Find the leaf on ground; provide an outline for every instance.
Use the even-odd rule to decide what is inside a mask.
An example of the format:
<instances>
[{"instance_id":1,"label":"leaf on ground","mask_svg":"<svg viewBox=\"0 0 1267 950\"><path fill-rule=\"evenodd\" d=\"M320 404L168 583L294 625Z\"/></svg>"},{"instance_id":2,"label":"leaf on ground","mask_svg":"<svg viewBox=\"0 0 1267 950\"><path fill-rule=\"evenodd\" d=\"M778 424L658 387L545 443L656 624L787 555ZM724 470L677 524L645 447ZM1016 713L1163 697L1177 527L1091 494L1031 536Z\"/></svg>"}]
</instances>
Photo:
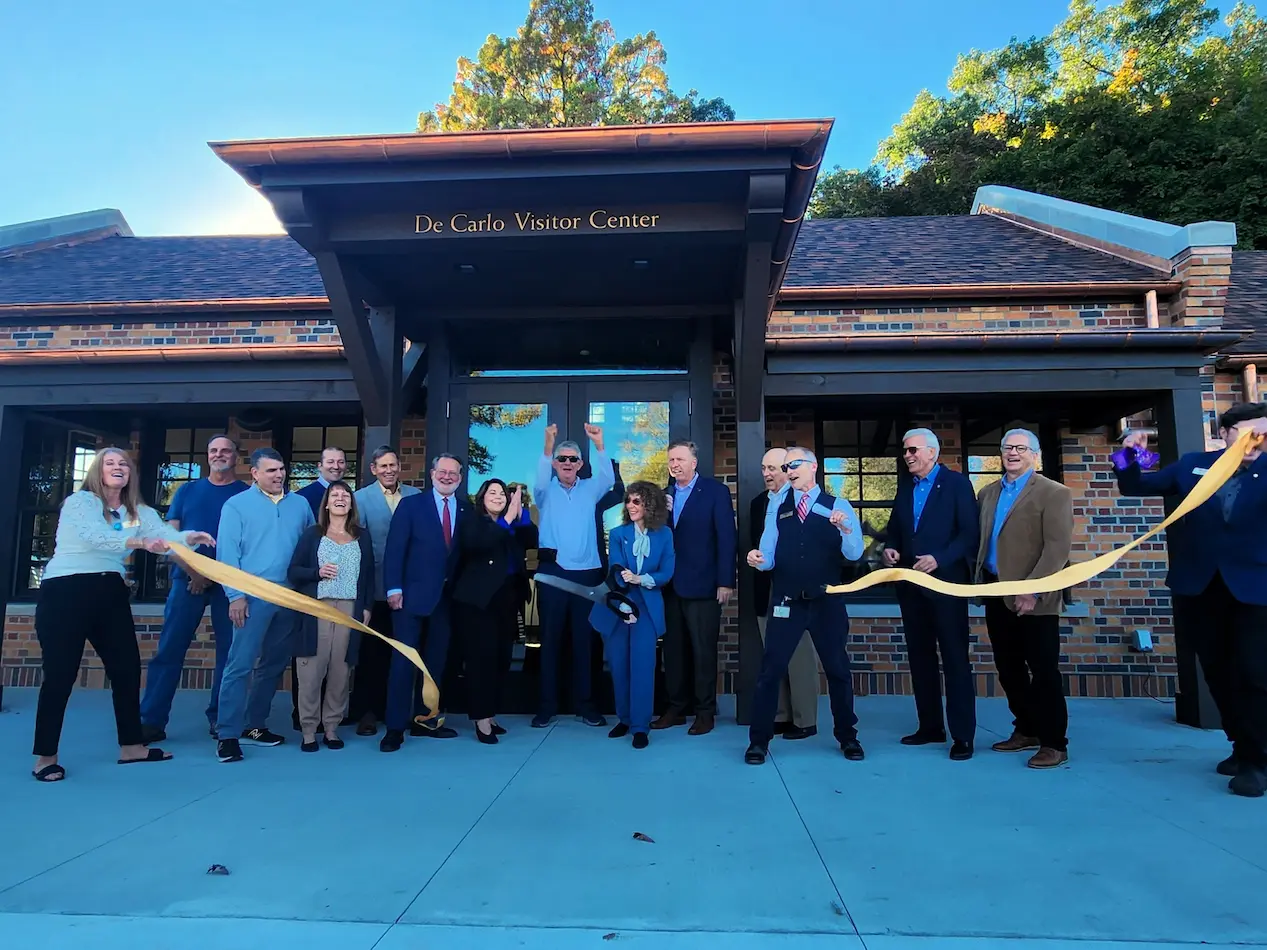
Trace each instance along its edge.
<instances>
[{"instance_id":1,"label":"leaf on ground","mask_svg":"<svg viewBox=\"0 0 1267 950\"><path fill-rule=\"evenodd\" d=\"M649 843L655 843L652 838L640 832L635 832L633 835L633 839Z\"/></svg>"},{"instance_id":2,"label":"leaf on ground","mask_svg":"<svg viewBox=\"0 0 1267 950\"><path fill-rule=\"evenodd\" d=\"M209 875L229 875L230 872L228 868L220 864L212 864L208 869L206 873Z\"/></svg>"},{"instance_id":3,"label":"leaf on ground","mask_svg":"<svg viewBox=\"0 0 1267 950\"><path fill-rule=\"evenodd\" d=\"M602 939L609 941L616 939L618 935L615 931L604 935Z\"/></svg>"}]
</instances>

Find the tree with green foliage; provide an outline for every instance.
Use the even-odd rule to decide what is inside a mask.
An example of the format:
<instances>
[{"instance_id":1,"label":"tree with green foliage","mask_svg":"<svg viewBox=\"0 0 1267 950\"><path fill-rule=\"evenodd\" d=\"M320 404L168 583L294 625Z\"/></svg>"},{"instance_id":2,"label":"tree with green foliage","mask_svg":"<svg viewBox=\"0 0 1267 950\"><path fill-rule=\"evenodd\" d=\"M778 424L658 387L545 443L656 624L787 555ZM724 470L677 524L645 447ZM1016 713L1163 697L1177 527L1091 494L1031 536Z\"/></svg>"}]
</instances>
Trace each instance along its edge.
<instances>
[{"instance_id":1,"label":"tree with green foliage","mask_svg":"<svg viewBox=\"0 0 1267 950\"><path fill-rule=\"evenodd\" d=\"M1248 3L1238 3L1224 20L1201 0L1123 0L1097 11L1094 0L1072 0L1068 16L1047 37L1014 40L1001 49L960 55L943 97L923 91L880 146L874 164L866 170L836 169L821 178L810 207L812 217L966 214L977 187L988 184L1006 185L1178 224L1211 219L1236 222L1242 248L1267 248L1267 23Z\"/></svg>"},{"instance_id":2,"label":"tree with green foliage","mask_svg":"<svg viewBox=\"0 0 1267 950\"><path fill-rule=\"evenodd\" d=\"M526 21L513 37L488 36L474 61L462 56L457 62L457 74L449 101L419 115L417 126L419 132L619 125L695 121L734 120L734 111L720 98L703 100L694 88L682 96L671 90L665 68L667 54L653 31L618 41L609 20L596 20L591 0L531 0Z\"/></svg>"}]
</instances>

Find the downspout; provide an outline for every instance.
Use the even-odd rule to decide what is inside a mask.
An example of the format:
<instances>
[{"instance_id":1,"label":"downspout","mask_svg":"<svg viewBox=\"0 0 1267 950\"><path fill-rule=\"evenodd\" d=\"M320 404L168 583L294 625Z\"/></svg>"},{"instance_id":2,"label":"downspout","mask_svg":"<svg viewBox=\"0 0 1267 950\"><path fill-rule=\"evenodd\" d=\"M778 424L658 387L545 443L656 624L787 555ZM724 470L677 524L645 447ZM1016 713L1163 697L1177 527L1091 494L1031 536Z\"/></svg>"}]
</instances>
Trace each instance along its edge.
<instances>
[{"instance_id":1,"label":"downspout","mask_svg":"<svg viewBox=\"0 0 1267 950\"><path fill-rule=\"evenodd\" d=\"M1259 390L1256 365L1252 363L1246 363L1242 370L1242 397L1245 402L1259 402Z\"/></svg>"},{"instance_id":2,"label":"downspout","mask_svg":"<svg viewBox=\"0 0 1267 950\"><path fill-rule=\"evenodd\" d=\"M1158 299L1156 290L1149 290L1145 297L1146 325L1151 328L1159 328L1158 303Z\"/></svg>"}]
</instances>

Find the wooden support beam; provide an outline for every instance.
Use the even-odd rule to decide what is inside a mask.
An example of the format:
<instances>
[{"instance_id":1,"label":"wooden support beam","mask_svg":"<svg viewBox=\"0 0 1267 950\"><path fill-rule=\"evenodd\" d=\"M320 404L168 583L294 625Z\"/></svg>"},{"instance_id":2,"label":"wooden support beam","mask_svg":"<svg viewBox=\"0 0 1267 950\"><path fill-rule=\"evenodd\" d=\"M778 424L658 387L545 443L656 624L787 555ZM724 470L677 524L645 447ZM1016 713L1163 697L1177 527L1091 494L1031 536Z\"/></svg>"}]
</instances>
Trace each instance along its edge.
<instances>
[{"instance_id":1,"label":"wooden support beam","mask_svg":"<svg viewBox=\"0 0 1267 950\"><path fill-rule=\"evenodd\" d=\"M755 421L760 418L763 410L763 379L765 371L765 342L768 307L767 285L769 276L771 245L765 241L747 245L742 296L736 307L734 336L735 354L735 386L737 419L741 422Z\"/></svg>"},{"instance_id":2,"label":"wooden support beam","mask_svg":"<svg viewBox=\"0 0 1267 950\"><path fill-rule=\"evenodd\" d=\"M365 306L365 283L350 265L333 253L320 251L314 255L329 297L332 315L338 327L346 358L357 386L367 419L375 420L375 425L389 417L390 397L385 377L388 368L383 364Z\"/></svg>"}]
</instances>

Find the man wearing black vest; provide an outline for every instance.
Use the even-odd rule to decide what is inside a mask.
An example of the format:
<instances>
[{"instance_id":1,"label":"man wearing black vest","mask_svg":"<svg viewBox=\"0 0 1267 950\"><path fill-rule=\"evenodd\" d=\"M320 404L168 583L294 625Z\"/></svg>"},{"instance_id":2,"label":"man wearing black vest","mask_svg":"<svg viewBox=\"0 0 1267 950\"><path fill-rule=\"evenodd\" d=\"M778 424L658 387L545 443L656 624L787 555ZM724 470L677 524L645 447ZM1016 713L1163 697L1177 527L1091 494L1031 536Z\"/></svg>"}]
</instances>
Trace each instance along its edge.
<instances>
[{"instance_id":1,"label":"man wearing black vest","mask_svg":"<svg viewBox=\"0 0 1267 950\"><path fill-rule=\"evenodd\" d=\"M801 448L790 448L783 465L790 487L780 506L770 505L760 546L748 554L747 563L758 571L771 571L771 603L762 665L756 685L746 763L757 765L765 762L778 702L779 687L795 648L808 629L827 677L835 736L846 758L857 761L865 756L857 737L853 698L852 676L847 650L848 614L842 598L824 593L825 586L839 583L845 560L858 561L865 547L859 517L847 501L828 495L816 484L818 465L814 452Z\"/></svg>"}]
</instances>

